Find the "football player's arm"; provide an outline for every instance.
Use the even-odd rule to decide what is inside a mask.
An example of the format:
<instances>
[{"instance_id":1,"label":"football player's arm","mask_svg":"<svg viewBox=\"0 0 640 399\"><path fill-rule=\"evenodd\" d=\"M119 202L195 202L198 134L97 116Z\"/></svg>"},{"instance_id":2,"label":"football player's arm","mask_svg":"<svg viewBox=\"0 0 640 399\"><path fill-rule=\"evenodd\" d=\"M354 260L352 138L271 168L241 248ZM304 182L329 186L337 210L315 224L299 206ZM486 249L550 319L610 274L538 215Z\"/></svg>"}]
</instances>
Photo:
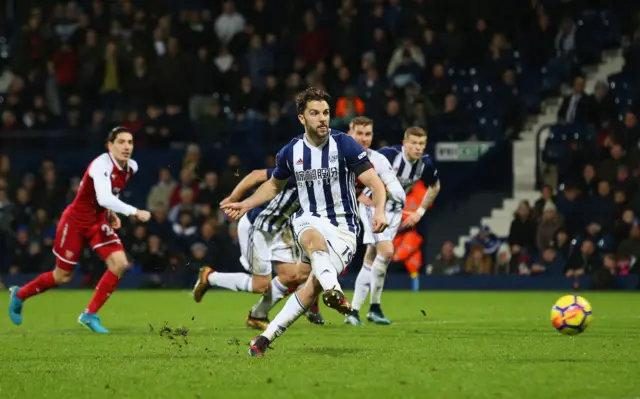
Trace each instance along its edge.
<instances>
[{"instance_id":1,"label":"football player's arm","mask_svg":"<svg viewBox=\"0 0 640 399\"><path fill-rule=\"evenodd\" d=\"M355 141L352 137L345 135L343 143L343 149L347 165L351 171L355 174L362 184L369 188L372 192L372 201L377 211L384 213L386 201L386 192L384 184L372 166L367 153L362 146Z\"/></svg>"},{"instance_id":2,"label":"football player's arm","mask_svg":"<svg viewBox=\"0 0 640 399\"><path fill-rule=\"evenodd\" d=\"M372 199L373 205L377 211L384 212L386 201L386 192L385 187L382 181L374 169L370 166L358 175L358 179L367 187L372 191Z\"/></svg>"},{"instance_id":3,"label":"football player's arm","mask_svg":"<svg viewBox=\"0 0 640 399\"><path fill-rule=\"evenodd\" d=\"M285 188L287 181L292 175L292 169L290 163L289 156L290 146L288 145L279 151L276 157L276 167L272 172L272 176L260 186L253 195L242 201L242 207L245 209L252 209L260 205L273 199L280 192Z\"/></svg>"},{"instance_id":4,"label":"football player's arm","mask_svg":"<svg viewBox=\"0 0 640 399\"><path fill-rule=\"evenodd\" d=\"M237 185L226 199L223 200L223 203L230 202L235 202L241 199L248 190L254 187L259 184L263 183L271 177L273 171L272 169L270 174L268 169L262 169L258 170L254 170L243 178Z\"/></svg>"},{"instance_id":5,"label":"football player's arm","mask_svg":"<svg viewBox=\"0 0 640 399\"><path fill-rule=\"evenodd\" d=\"M270 201L275 198L277 194L283 190L288 180L281 180L274 177L266 181L257 189L255 193L243 201L242 202L245 208L252 209L266 202Z\"/></svg>"},{"instance_id":6,"label":"football player's arm","mask_svg":"<svg viewBox=\"0 0 640 399\"><path fill-rule=\"evenodd\" d=\"M92 178L96 195L96 200L100 206L114 213L118 213L128 216L135 216L138 210L134 207L123 202L112 193L111 174L110 168L105 166L96 161L91 166L89 170L89 176Z\"/></svg>"},{"instance_id":7,"label":"football player's arm","mask_svg":"<svg viewBox=\"0 0 640 399\"><path fill-rule=\"evenodd\" d=\"M426 211L433 203L437 197L439 193L441 188L437 170L433 164L430 161L425 167L423 174L423 176L428 187L427 193L425 195L422 201L420 207L415 211L422 216Z\"/></svg>"},{"instance_id":8,"label":"football player's arm","mask_svg":"<svg viewBox=\"0 0 640 399\"><path fill-rule=\"evenodd\" d=\"M432 204L438 196L440 189L440 181L438 180L432 185L430 185L422 201L420 207L416 211L422 216L426 211Z\"/></svg>"},{"instance_id":9,"label":"football player's arm","mask_svg":"<svg viewBox=\"0 0 640 399\"><path fill-rule=\"evenodd\" d=\"M398 179L396 174L393 170L390 163L386 158L382 158L381 160L376 162L376 168L381 179L386 188L386 190L389 195L389 199L392 201L403 204L406 202L406 194ZM378 166L378 163L382 163L382 165Z\"/></svg>"}]
</instances>

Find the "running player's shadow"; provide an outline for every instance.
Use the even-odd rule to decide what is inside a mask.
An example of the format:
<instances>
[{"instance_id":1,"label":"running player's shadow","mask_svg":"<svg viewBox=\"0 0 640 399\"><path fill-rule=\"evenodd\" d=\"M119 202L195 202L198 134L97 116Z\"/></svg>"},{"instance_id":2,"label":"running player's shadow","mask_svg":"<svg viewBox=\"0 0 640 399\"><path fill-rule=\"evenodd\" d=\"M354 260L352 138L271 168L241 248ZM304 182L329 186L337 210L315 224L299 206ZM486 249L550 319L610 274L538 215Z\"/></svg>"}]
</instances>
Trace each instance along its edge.
<instances>
[{"instance_id":1,"label":"running player's shadow","mask_svg":"<svg viewBox=\"0 0 640 399\"><path fill-rule=\"evenodd\" d=\"M346 355L359 355L364 354L369 351L365 348L359 348L355 347L351 348L331 347L309 347L305 346L300 350L309 354L317 355L321 355L334 357L338 357Z\"/></svg>"}]
</instances>

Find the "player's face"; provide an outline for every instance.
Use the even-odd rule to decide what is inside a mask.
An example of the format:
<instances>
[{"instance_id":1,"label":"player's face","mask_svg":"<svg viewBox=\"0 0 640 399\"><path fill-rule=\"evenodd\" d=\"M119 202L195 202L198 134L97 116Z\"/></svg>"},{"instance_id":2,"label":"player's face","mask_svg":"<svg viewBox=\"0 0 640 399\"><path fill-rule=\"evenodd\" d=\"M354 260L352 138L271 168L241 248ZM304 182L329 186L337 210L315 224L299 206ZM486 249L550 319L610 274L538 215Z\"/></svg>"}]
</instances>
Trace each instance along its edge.
<instances>
[{"instance_id":1,"label":"player's face","mask_svg":"<svg viewBox=\"0 0 640 399\"><path fill-rule=\"evenodd\" d=\"M116 139L108 144L109 150L115 159L120 162L127 162L131 158L133 151L134 146L133 143L133 137L131 133L124 132L117 135Z\"/></svg>"},{"instance_id":2,"label":"player's face","mask_svg":"<svg viewBox=\"0 0 640 399\"><path fill-rule=\"evenodd\" d=\"M329 134L330 113L329 104L325 101L309 101L303 114L298 116L300 122L305 128L306 133L314 140L324 140Z\"/></svg>"},{"instance_id":3,"label":"player's face","mask_svg":"<svg viewBox=\"0 0 640 399\"><path fill-rule=\"evenodd\" d=\"M373 132L372 125L362 126L364 125L352 125L349 131L349 135L352 136L355 140L357 142L366 149L369 149L372 143L373 136Z\"/></svg>"},{"instance_id":4,"label":"player's face","mask_svg":"<svg viewBox=\"0 0 640 399\"><path fill-rule=\"evenodd\" d=\"M427 142L427 138L410 135L409 137L403 140L403 145L405 149L406 155L409 160L412 161L419 159L423 154L425 150Z\"/></svg>"}]
</instances>

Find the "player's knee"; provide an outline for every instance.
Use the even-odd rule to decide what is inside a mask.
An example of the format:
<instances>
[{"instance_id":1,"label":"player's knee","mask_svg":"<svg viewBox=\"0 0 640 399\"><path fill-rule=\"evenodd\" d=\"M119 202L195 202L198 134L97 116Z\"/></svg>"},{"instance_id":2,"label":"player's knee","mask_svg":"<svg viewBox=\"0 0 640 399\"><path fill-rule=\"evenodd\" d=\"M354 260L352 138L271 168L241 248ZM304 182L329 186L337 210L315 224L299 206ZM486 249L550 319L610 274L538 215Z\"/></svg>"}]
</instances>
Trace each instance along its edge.
<instances>
[{"instance_id":1,"label":"player's knee","mask_svg":"<svg viewBox=\"0 0 640 399\"><path fill-rule=\"evenodd\" d=\"M328 249L324 237L315 229L310 228L305 230L300 237L300 244L308 255L315 251L327 251Z\"/></svg>"},{"instance_id":2,"label":"player's knee","mask_svg":"<svg viewBox=\"0 0 640 399\"><path fill-rule=\"evenodd\" d=\"M365 255L364 258L365 263L369 264L369 265L373 263L377 254L376 246L372 245L368 245L366 249Z\"/></svg>"},{"instance_id":3,"label":"player's knee","mask_svg":"<svg viewBox=\"0 0 640 399\"><path fill-rule=\"evenodd\" d=\"M378 256L386 260L391 260L394 254L394 247L392 242L388 241L380 243L379 243L377 247L377 256Z\"/></svg>"},{"instance_id":4,"label":"player's knee","mask_svg":"<svg viewBox=\"0 0 640 399\"><path fill-rule=\"evenodd\" d=\"M288 287L295 284L299 284L298 279L298 271L296 265L290 264L279 264L277 268L277 273L279 281L284 285Z\"/></svg>"},{"instance_id":5,"label":"player's knee","mask_svg":"<svg viewBox=\"0 0 640 399\"><path fill-rule=\"evenodd\" d=\"M267 292L269 290L270 286L271 280L270 276L263 276L253 275L252 278L252 291L255 293L263 294Z\"/></svg>"},{"instance_id":6,"label":"player's knee","mask_svg":"<svg viewBox=\"0 0 640 399\"><path fill-rule=\"evenodd\" d=\"M63 268L56 266L56 267L53 272L53 277L56 284L57 285L61 285L69 283L72 280L74 273L72 270L67 270Z\"/></svg>"},{"instance_id":7,"label":"player's knee","mask_svg":"<svg viewBox=\"0 0 640 399\"><path fill-rule=\"evenodd\" d=\"M119 251L111 254L107 257L106 262L108 269L113 273L121 277L128 268L129 268L130 264L127 258L125 253L123 251Z\"/></svg>"}]
</instances>

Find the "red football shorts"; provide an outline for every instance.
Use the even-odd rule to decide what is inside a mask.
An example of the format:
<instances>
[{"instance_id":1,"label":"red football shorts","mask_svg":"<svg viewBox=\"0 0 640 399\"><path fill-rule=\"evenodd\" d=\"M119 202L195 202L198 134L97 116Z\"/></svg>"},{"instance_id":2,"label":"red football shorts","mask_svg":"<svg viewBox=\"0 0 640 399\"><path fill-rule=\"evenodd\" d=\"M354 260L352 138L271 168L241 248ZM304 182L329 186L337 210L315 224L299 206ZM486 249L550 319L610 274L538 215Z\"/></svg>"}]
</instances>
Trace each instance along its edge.
<instances>
[{"instance_id":1,"label":"red football shorts","mask_svg":"<svg viewBox=\"0 0 640 399\"><path fill-rule=\"evenodd\" d=\"M78 223L63 215L57 226L55 242L53 248L53 252L57 259L56 266L68 271L73 271L79 259L85 243L87 240L90 246L98 255L102 260L106 260L111 254L120 251L124 251L124 248L118 235L107 222L96 224L88 228L78 225Z\"/></svg>"}]
</instances>

